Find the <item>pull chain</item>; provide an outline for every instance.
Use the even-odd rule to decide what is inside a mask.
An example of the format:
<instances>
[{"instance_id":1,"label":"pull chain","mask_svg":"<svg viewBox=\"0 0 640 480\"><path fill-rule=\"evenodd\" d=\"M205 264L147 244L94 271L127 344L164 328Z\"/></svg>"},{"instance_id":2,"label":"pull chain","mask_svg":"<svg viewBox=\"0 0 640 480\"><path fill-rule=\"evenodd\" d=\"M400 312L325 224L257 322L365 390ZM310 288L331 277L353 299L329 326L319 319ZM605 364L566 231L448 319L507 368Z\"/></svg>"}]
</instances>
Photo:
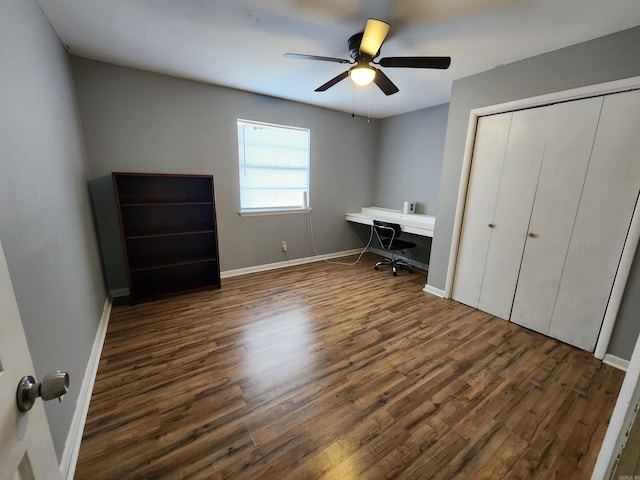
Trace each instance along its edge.
<instances>
[{"instance_id":1,"label":"pull chain","mask_svg":"<svg viewBox=\"0 0 640 480\"><path fill-rule=\"evenodd\" d=\"M355 118L355 108L356 98L355 100L356 94L356 88L354 85L352 88L352 118Z\"/></svg>"},{"instance_id":2,"label":"pull chain","mask_svg":"<svg viewBox=\"0 0 640 480\"><path fill-rule=\"evenodd\" d=\"M370 110L371 106L372 88L372 84L369 85L368 98L368 105L367 120L369 124L370 122Z\"/></svg>"}]
</instances>

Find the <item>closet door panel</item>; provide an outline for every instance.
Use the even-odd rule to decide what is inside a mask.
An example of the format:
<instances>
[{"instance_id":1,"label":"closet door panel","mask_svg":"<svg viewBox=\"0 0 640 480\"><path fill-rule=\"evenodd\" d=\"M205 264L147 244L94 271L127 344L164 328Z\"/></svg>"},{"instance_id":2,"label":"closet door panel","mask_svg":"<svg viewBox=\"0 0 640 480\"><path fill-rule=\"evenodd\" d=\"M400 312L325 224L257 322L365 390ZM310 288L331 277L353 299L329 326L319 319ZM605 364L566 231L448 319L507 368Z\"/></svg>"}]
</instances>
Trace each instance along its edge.
<instances>
[{"instance_id":1,"label":"closet door panel","mask_svg":"<svg viewBox=\"0 0 640 480\"><path fill-rule=\"evenodd\" d=\"M561 282L550 329L550 335L586 350L593 351L599 332L638 195L640 180L640 91L610 95L605 97L595 142Z\"/></svg>"},{"instance_id":2,"label":"closet door panel","mask_svg":"<svg viewBox=\"0 0 640 480\"><path fill-rule=\"evenodd\" d=\"M481 289L486 257L492 230L487 226L492 221L496 203L512 114L504 114L479 118L476 131L476 137L469 181L459 250L452 297L458 301L477 308Z\"/></svg>"},{"instance_id":3,"label":"closet door panel","mask_svg":"<svg viewBox=\"0 0 640 480\"><path fill-rule=\"evenodd\" d=\"M506 153L494 216L492 223L496 226L492 229L478 308L503 319L509 319L524 247L544 149L544 134L547 109L539 108L514 112L508 140Z\"/></svg>"},{"instance_id":4,"label":"closet door panel","mask_svg":"<svg viewBox=\"0 0 640 480\"><path fill-rule=\"evenodd\" d=\"M548 333L559 286L585 179L602 104L602 97L548 106L549 114L547 119L545 150L529 226L530 234L527 238L511 316L511 321L544 334Z\"/></svg>"}]
</instances>

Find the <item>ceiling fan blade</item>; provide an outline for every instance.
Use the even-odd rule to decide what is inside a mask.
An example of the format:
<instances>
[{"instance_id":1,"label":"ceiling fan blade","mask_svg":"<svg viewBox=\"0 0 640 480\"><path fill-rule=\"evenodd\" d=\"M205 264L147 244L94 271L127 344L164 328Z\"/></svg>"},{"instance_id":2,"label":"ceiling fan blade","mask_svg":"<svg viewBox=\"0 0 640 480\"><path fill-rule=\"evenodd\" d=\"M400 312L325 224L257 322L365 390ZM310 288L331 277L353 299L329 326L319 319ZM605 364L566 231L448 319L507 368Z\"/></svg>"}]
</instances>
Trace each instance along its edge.
<instances>
[{"instance_id":1,"label":"ceiling fan blade","mask_svg":"<svg viewBox=\"0 0 640 480\"><path fill-rule=\"evenodd\" d=\"M325 91L339 82L343 80L349 76L349 71L346 71L333 78L324 84L314 90L317 92L320 92Z\"/></svg>"},{"instance_id":2,"label":"ceiling fan blade","mask_svg":"<svg viewBox=\"0 0 640 480\"><path fill-rule=\"evenodd\" d=\"M451 65L451 57L387 57L382 59L377 63L384 67L394 67L417 68L446 69Z\"/></svg>"},{"instance_id":3,"label":"ceiling fan blade","mask_svg":"<svg viewBox=\"0 0 640 480\"><path fill-rule=\"evenodd\" d=\"M387 96L397 93L399 90L397 86L393 83L385 73L378 69L376 69L376 74L373 81Z\"/></svg>"},{"instance_id":4,"label":"ceiling fan blade","mask_svg":"<svg viewBox=\"0 0 640 480\"><path fill-rule=\"evenodd\" d=\"M302 54L292 53L284 53L284 57L297 59L316 60L325 61L338 63L342 63L346 64L351 63L349 60L332 57L320 56Z\"/></svg>"},{"instance_id":5,"label":"ceiling fan blade","mask_svg":"<svg viewBox=\"0 0 640 480\"><path fill-rule=\"evenodd\" d=\"M360 46L360 51L372 57L372 58L376 56L389 31L390 27L388 23L373 19L368 19L363 34Z\"/></svg>"}]
</instances>

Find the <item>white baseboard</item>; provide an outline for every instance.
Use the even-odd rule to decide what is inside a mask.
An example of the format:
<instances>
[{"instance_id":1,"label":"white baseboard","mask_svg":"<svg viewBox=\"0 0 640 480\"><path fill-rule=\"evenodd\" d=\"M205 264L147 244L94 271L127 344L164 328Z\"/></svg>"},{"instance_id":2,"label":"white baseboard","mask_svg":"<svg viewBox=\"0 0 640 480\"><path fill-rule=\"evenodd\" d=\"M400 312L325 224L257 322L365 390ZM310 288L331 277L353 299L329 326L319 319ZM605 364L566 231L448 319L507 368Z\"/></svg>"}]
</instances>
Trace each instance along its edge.
<instances>
[{"instance_id":1,"label":"white baseboard","mask_svg":"<svg viewBox=\"0 0 640 480\"><path fill-rule=\"evenodd\" d=\"M603 359L603 363L607 364L626 372L629 366L629 361L610 354L606 354Z\"/></svg>"},{"instance_id":2,"label":"white baseboard","mask_svg":"<svg viewBox=\"0 0 640 480\"><path fill-rule=\"evenodd\" d=\"M444 290L440 289L437 288L427 284L422 290L426 292L442 298L446 298Z\"/></svg>"},{"instance_id":3,"label":"white baseboard","mask_svg":"<svg viewBox=\"0 0 640 480\"><path fill-rule=\"evenodd\" d=\"M361 253L363 249L355 249L347 251L339 252L330 254L320 255L295 259L279 262L243 268L225 271L221 272L221 278L227 278L251 273L255 273L298 265L347 256Z\"/></svg>"},{"instance_id":4,"label":"white baseboard","mask_svg":"<svg viewBox=\"0 0 640 480\"><path fill-rule=\"evenodd\" d=\"M112 304L108 296L104 305L103 311L97 331L89 360L79 394L69 433L65 442L65 446L60 464L60 469L63 480L73 480L85 424L103 346L109 321Z\"/></svg>"}]
</instances>

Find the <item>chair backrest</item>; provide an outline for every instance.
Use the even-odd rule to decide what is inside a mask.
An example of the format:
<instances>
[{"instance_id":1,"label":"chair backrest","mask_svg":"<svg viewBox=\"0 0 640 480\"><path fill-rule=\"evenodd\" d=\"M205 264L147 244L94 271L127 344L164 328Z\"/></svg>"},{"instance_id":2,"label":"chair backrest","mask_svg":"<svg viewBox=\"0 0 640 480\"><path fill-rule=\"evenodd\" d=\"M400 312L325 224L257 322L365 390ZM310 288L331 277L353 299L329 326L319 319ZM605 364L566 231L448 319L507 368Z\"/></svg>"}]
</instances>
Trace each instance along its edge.
<instances>
[{"instance_id":1,"label":"chair backrest","mask_svg":"<svg viewBox=\"0 0 640 480\"><path fill-rule=\"evenodd\" d=\"M399 224L377 220L373 220L374 230L379 241L382 246L389 249L394 240L400 236L401 232L401 228ZM383 243L383 239L387 241Z\"/></svg>"},{"instance_id":2,"label":"chair backrest","mask_svg":"<svg viewBox=\"0 0 640 480\"><path fill-rule=\"evenodd\" d=\"M397 237L400 236L402 230L400 225L396 223L387 222L385 221L373 220L373 224L376 229L381 235L386 236L393 236Z\"/></svg>"}]
</instances>

